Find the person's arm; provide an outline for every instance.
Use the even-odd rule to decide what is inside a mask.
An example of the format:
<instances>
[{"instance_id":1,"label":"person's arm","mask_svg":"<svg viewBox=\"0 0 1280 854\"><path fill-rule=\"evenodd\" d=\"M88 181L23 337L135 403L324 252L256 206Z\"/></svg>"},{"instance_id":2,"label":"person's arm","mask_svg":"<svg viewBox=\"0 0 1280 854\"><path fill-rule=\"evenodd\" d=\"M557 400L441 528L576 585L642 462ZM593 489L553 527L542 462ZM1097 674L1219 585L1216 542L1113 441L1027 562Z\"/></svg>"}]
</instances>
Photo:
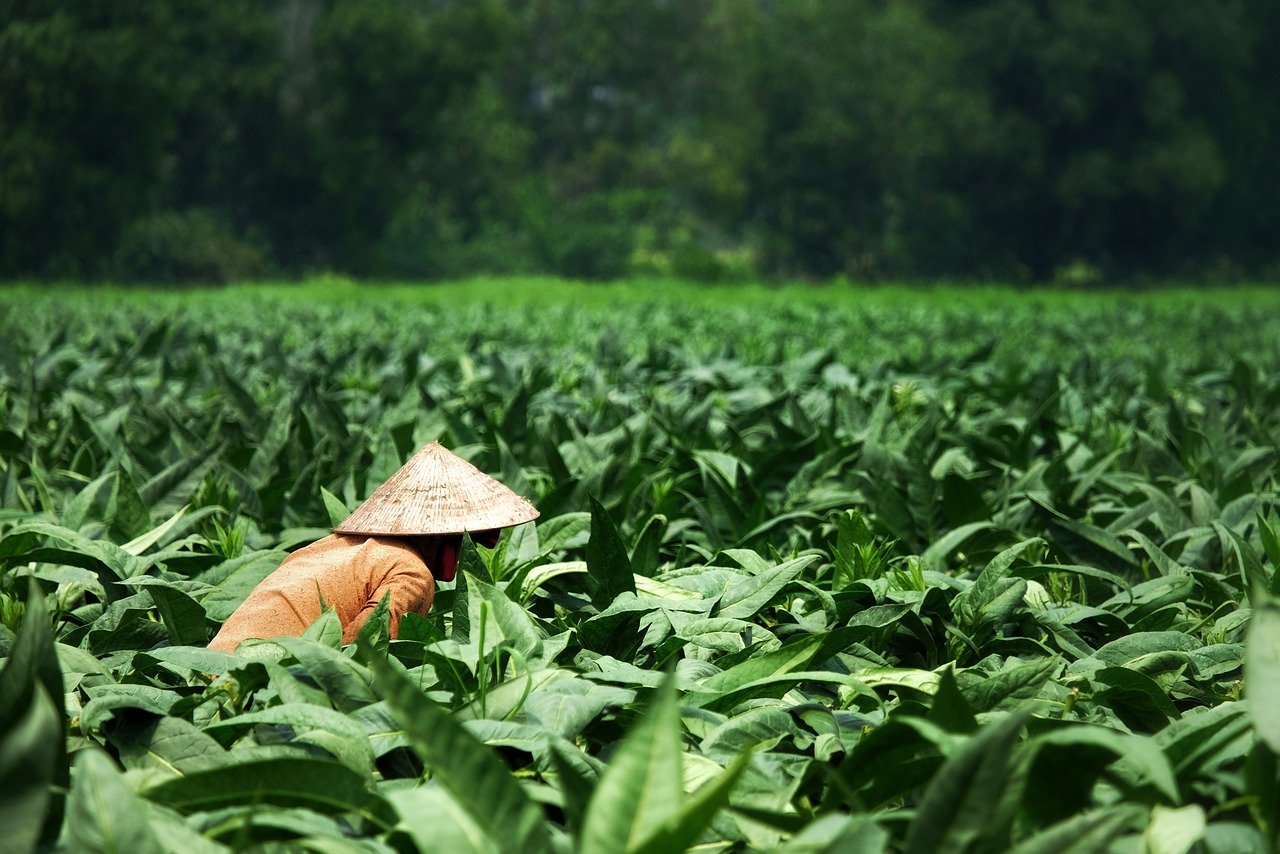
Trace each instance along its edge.
<instances>
[{"instance_id":1,"label":"person's arm","mask_svg":"<svg viewBox=\"0 0 1280 854\"><path fill-rule=\"evenodd\" d=\"M379 584L371 590L368 600L358 614L343 629L343 643L352 643L385 596L389 598L389 624L391 638L397 638L400 620L406 613L413 612L425 616L431 607L435 593L435 583L431 573L423 562L397 557Z\"/></svg>"}]
</instances>

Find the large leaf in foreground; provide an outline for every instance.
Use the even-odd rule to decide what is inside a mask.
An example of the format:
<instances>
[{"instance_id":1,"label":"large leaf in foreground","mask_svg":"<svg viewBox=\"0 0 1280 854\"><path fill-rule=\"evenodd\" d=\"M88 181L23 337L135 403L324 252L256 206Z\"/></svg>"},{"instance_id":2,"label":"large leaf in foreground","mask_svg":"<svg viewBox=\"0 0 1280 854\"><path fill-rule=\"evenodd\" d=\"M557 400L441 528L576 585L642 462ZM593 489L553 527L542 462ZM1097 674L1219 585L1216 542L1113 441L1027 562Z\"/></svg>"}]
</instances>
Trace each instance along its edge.
<instances>
[{"instance_id":1,"label":"large leaf in foreground","mask_svg":"<svg viewBox=\"0 0 1280 854\"><path fill-rule=\"evenodd\" d=\"M438 786L429 784L391 791L387 797L401 817L395 832L406 835L420 851L447 851L451 854L498 854L503 850L502 843L485 832L469 813L455 798Z\"/></svg>"},{"instance_id":2,"label":"large leaf in foreground","mask_svg":"<svg viewBox=\"0 0 1280 854\"><path fill-rule=\"evenodd\" d=\"M374 675L375 685L408 735L415 750L429 766L432 774L467 810L471 817L489 836L518 851L537 852L548 850L550 843L542 812L528 797L502 761L486 746L469 733L445 710L432 703L362 635L357 642Z\"/></svg>"},{"instance_id":3,"label":"large leaf in foreground","mask_svg":"<svg viewBox=\"0 0 1280 854\"><path fill-rule=\"evenodd\" d=\"M1012 849L1010 854L1094 854L1099 851L1109 850L1109 845L1123 833L1133 828L1145 814L1145 810L1135 805L1119 805L1080 814L1056 824L1024 840Z\"/></svg>"},{"instance_id":4,"label":"large leaf in foreground","mask_svg":"<svg viewBox=\"0 0 1280 854\"><path fill-rule=\"evenodd\" d=\"M164 854L164 849L149 824L145 802L131 790L106 754L96 749L88 749L77 754L74 783L68 802L66 821L66 836L73 850L123 854Z\"/></svg>"},{"instance_id":5,"label":"large leaf in foreground","mask_svg":"<svg viewBox=\"0 0 1280 854\"><path fill-rule=\"evenodd\" d=\"M681 851L691 846L711 823L719 811L727 804L731 793L750 762L753 754L749 749L740 754L722 773L692 794L685 802L677 814L665 824L654 829L640 846L634 849L639 854L664 854Z\"/></svg>"},{"instance_id":6,"label":"large leaf in foreground","mask_svg":"<svg viewBox=\"0 0 1280 854\"><path fill-rule=\"evenodd\" d=\"M39 687L32 695L25 712L8 724L0 734L0 827L4 828L5 843L17 851L32 850L39 839L49 804L58 751L63 741L62 721L43 688Z\"/></svg>"},{"instance_id":7,"label":"large leaf in foreground","mask_svg":"<svg viewBox=\"0 0 1280 854\"><path fill-rule=\"evenodd\" d=\"M1280 754L1280 607L1273 601L1259 603L1253 613L1246 646L1245 674L1246 706L1258 735L1275 753Z\"/></svg>"},{"instance_id":8,"label":"large leaf in foreground","mask_svg":"<svg viewBox=\"0 0 1280 854\"><path fill-rule=\"evenodd\" d=\"M674 674L669 674L655 692L649 710L622 740L597 786L586 813L580 845L583 850L605 854L633 851L652 833L675 816L681 807L682 797L680 715L676 695Z\"/></svg>"},{"instance_id":9,"label":"large leaf in foreground","mask_svg":"<svg viewBox=\"0 0 1280 854\"><path fill-rule=\"evenodd\" d=\"M873 817L864 814L851 816L840 813L832 813L815 820L797 834L784 846L778 850L778 854L880 854L885 851L889 841L889 834L876 823Z\"/></svg>"},{"instance_id":10,"label":"large leaf in foreground","mask_svg":"<svg viewBox=\"0 0 1280 854\"><path fill-rule=\"evenodd\" d=\"M61 799L51 797L51 784L65 790L68 783L68 768L64 737L65 708L63 679L43 598L34 583L30 585L24 618L10 655L0 671L0 827L11 829L10 840L18 850L31 833L31 845L40 836L43 821L46 839L55 834L60 820Z\"/></svg>"},{"instance_id":11,"label":"large leaf in foreground","mask_svg":"<svg viewBox=\"0 0 1280 854\"><path fill-rule=\"evenodd\" d=\"M980 838L1003 835L1005 828L993 826L995 806L1001 801L1010 779L1015 777L1011 770L1018 735L1030 715L1030 711L1022 710L982 729L939 769L924 794L908 837L906 850L913 853L961 851Z\"/></svg>"},{"instance_id":12,"label":"large leaf in foreground","mask_svg":"<svg viewBox=\"0 0 1280 854\"><path fill-rule=\"evenodd\" d=\"M248 803L259 803L282 807L299 806L327 814L353 813L384 827L394 820L389 807L370 788L366 777L337 762L307 757L287 757L279 756L223 765L168 779L150 787L142 793L149 799L186 813Z\"/></svg>"},{"instance_id":13,"label":"large leaf in foreground","mask_svg":"<svg viewBox=\"0 0 1280 854\"><path fill-rule=\"evenodd\" d=\"M658 854L683 850L693 844L722 808L751 758L751 751L742 752L726 770L687 798L683 792L680 712L676 695L674 674L667 675L657 690L647 713L623 739L596 788L584 818L580 845L583 851Z\"/></svg>"}]
</instances>

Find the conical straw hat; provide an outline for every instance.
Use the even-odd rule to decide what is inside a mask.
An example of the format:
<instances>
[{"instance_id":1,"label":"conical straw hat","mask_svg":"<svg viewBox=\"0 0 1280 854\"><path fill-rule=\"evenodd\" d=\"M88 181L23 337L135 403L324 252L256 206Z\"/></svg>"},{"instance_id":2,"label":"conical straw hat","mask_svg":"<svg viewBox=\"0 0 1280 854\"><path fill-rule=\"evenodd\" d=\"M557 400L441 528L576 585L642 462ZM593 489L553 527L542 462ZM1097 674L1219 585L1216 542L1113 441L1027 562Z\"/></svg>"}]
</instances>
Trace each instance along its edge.
<instances>
[{"instance_id":1,"label":"conical straw hat","mask_svg":"<svg viewBox=\"0 0 1280 854\"><path fill-rule=\"evenodd\" d=\"M340 534L392 535L405 536L456 533L502 528L531 521L540 515L530 502L445 448L436 441L423 447L334 530Z\"/></svg>"}]
</instances>

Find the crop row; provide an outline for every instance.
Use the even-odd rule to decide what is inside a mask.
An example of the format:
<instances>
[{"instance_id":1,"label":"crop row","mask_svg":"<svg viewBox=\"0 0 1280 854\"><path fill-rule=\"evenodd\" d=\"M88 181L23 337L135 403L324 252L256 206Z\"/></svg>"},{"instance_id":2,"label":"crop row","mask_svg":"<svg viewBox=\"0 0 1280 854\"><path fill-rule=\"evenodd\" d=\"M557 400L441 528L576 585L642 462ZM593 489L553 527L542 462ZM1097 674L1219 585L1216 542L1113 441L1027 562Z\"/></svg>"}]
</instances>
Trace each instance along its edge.
<instances>
[{"instance_id":1,"label":"crop row","mask_svg":"<svg viewBox=\"0 0 1280 854\"><path fill-rule=\"evenodd\" d=\"M42 301L4 321L0 373L0 779L0 822L20 845L105 850L464 850L1096 851L1267 851L1280 840L1280 458L1280 322L1242 305L1115 303L1044 309L1023 305L709 309L658 302L637 309L360 306L199 301L169 311ZM467 545L457 584L444 584L429 618L407 617L393 640L381 618L347 648L330 613L299 638L247 644L234 655L203 649L217 626L290 549L323 535L421 444L435 437L534 500L542 519L509 531L494 549Z\"/></svg>"}]
</instances>

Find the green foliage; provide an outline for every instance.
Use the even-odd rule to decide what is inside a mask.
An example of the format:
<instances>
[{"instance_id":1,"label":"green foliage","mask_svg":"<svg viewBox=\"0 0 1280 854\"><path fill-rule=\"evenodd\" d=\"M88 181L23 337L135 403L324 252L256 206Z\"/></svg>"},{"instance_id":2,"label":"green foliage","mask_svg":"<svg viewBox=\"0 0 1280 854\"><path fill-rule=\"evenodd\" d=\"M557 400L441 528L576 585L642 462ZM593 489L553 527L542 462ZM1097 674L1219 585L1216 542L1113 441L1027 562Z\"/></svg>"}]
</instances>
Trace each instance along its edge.
<instances>
[{"instance_id":1,"label":"green foliage","mask_svg":"<svg viewBox=\"0 0 1280 854\"><path fill-rule=\"evenodd\" d=\"M1260 294L1090 301L1072 295L1033 302L973 291L951 301L814 291L783 298L746 289L655 299L549 304L389 297L332 283L333 303L231 288L149 302L136 293L113 302L25 296L0 318L0 678L0 822L18 846L155 850L271 849L672 851L716 848L791 851L1267 851L1280 841L1280 613L1278 583L1280 316ZM420 444L436 437L530 496L543 514L486 549L464 538L456 582L441 583L432 613L405 617L394 640L377 613L356 645L345 646L332 610L300 637L246 642L235 654L206 650L207 638L287 552L322 536Z\"/></svg>"},{"instance_id":2,"label":"green foliage","mask_svg":"<svg viewBox=\"0 0 1280 854\"><path fill-rule=\"evenodd\" d=\"M25 850L56 835L68 778L63 722L65 716L60 668L42 598L33 583L21 628L0 672L0 769L0 814L12 845L18 850Z\"/></svg>"}]
</instances>

